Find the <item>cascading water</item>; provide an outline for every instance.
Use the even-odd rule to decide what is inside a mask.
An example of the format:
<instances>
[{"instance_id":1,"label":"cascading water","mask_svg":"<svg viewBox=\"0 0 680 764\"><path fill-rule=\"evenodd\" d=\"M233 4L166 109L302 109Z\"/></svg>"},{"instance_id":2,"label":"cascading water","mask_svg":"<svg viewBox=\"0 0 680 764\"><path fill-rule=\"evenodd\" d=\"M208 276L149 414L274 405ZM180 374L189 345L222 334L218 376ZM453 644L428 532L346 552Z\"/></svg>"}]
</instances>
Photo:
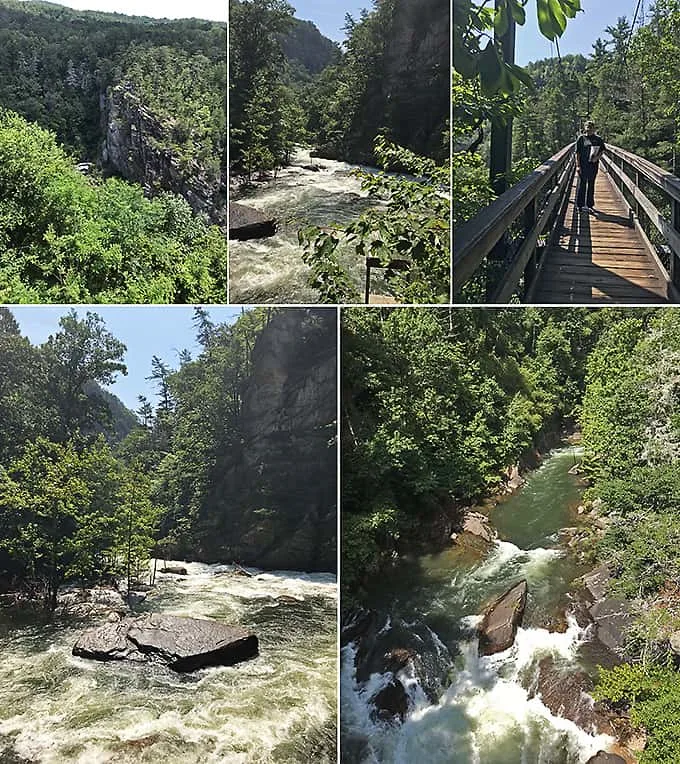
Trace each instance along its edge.
<instances>
[{"instance_id":1,"label":"cascading water","mask_svg":"<svg viewBox=\"0 0 680 764\"><path fill-rule=\"evenodd\" d=\"M230 303L313 303L319 301L319 295L307 282L308 268L302 260L302 250L298 241L298 230L310 224L325 228L336 224L344 225L356 220L367 208L377 206L377 201L368 199L367 193L361 190L361 181L351 173L357 166L333 160L311 158L308 150L298 149L294 155L290 165L280 170L275 180L262 184L250 195L238 201L264 212L277 220L277 232L275 236L257 240L229 241ZM341 245L338 251L341 262L359 290L365 273L363 259L357 257L352 246ZM316 171L304 168L312 164L322 169ZM373 168L360 168L375 172Z\"/></svg>"},{"instance_id":2,"label":"cascading water","mask_svg":"<svg viewBox=\"0 0 680 764\"><path fill-rule=\"evenodd\" d=\"M548 656L562 669L580 669L579 650L589 635L570 614L564 632L547 629L564 603L572 581L581 571L575 560L558 545L557 530L575 522L570 510L581 495L575 478L567 473L574 460L573 448L556 450L531 477L524 488L493 511L490 518L502 535L513 540L498 540L484 559L471 561L457 548L405 565L370 592L367 605L391 614L391 624L399 620L404 625L425 624L443 648L438 657L440 675L447 677L443 691L434 699L408 665L397 673L409 696L409 711L401 725L380 718L371 700L392 681L391 673L372 673L368 679L357 677L358 642L343 648L341 675L341 745L346 763L388 762L397 764L423 760L431 764L579 764L614 742L612 738L578 727L575 723L552 713L542 702L537 689L539 662ZM479 657L475 629L482 606L522 578L528 580L529 598L524 621L510 650L487 657Z\"/></svg>"},{"instance_id":3,"label":"cascading water","mask_svg":"<svg viewBox=\"0 0 680 764\"><path fill-rule=\"evenodd\" d=\"M260 656L232 667L216 667L181 675L164 668L134 665L124 662L102 663L72 657L71 649L78 635L91 623L56 622L50 625L0 623L0 760L57 763L141 762L186 763L233 762L334 762L336 758L335 731L337 676L336 612L338 595L334 575L287 572L257 573L251 578L234 575L228 566L181 563L189 572L185 578L159 573L157 585L140 609L193 617L208 617L250 628L259 636Z\"/></svg>"}]
</instances>

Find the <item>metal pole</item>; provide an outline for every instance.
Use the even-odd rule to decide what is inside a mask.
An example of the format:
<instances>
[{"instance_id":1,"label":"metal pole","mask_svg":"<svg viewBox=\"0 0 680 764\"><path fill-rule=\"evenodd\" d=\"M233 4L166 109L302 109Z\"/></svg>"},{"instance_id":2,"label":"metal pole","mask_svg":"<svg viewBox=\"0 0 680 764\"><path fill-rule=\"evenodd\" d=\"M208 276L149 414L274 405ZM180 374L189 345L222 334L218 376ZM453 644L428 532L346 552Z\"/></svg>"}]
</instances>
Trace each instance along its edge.
<instances>
[{"instance_id":1,"label":"metal pole","mask_svg":"<svg viewBox=\"0 0 680 764\"><path fill-rule=\"evenodd\" d=\"M508 187L508 174L511 167L512 157L512 119L508 118L504 125L494 120L491 127L490 162L490 183L495 192L500 196ZM507 63L514 63L515 47L515 22L510 13L508 31L500 39L503 60ZM506 0L495 0L495 10L505 5Z\"/></svg>"}]
</instances>

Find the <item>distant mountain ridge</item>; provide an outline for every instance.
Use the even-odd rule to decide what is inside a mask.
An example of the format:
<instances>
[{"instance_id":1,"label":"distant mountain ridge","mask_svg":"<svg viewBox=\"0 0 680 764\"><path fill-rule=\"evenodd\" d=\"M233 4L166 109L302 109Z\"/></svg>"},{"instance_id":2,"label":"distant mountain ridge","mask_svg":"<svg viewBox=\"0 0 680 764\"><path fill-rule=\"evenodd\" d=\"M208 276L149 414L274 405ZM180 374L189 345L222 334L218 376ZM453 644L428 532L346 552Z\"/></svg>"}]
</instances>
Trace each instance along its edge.
<instances>
[{"instance_id":1,"label":"distant mountain ridge","mask_svg":"<svg viewBox=\"0 0 680 764\"><path fill-rule=\"evenodd\" d=\"M101 431L106 435L114 442L120 442L131 432L141 425L135 413L131 410L115 395L101 387L97 382L89 382L84 387L84 392L91 398L99 398L108 408L111 415L111 422L112 428L107 433L102 425Z\"/></svg>"},{"instance_id":2,"label":"distant mountain ridge","mask_svg":"<svg viewBox=\"0 0 680 764\"><path fill-rule=\"evenodd\" d=\"M337 60L340 55L340 48L338 44L321 34L321 33L313 22L296 18L292 29L282 40L283 53L289 61L298 63L309 73L313 75L320 73L323 69Z\"/></svg>"}]
</instances>

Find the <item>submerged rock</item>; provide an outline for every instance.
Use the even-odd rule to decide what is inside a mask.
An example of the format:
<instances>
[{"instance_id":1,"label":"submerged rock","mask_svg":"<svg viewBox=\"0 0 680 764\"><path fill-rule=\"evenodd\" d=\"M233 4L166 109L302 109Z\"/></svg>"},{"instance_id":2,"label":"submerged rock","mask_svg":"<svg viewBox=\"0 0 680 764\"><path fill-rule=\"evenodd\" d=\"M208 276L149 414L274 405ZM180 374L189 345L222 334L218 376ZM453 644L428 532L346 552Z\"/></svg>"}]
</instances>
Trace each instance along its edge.
<instances>
[{"instance_id":1,"label":"submerged rock","mask_svg":"<svg viewBox=\"0 0 680 764\"><path fill-rule=\"evenodd\" d=\"M377 693L371 700L375 710L373 713L374 718L385 720L397 718L402 722L407 712L409 704L408 695L402 683L397 679L393 679L389 684Z\"/></svg>"},{"instance_id":2,"label":"submerged rock","mask_svg":"<svg viewBox=\"0 0 680 764\"><path fill-rule=\"evenodd\" d=\"M240 203L230 202L229 207L229 239L243 240L265 238L274 235L276 230L275 222L258 210Z\"/></svg>"},{"instance_id":3,"label":"submerged rock","mask_svg":"<svg viewBox=\"0 0 680 764\"><path fill-rule=\"evenodd\" d=\"M528 589L526 580L523 580L511 588L491 605L485 614L479 630L479 655L489 655L507 650L514 642L518 627L521 625L526 605Z\"/></svg>"},{"instance_id":4,"label":"submerged rock","mask_svg":"<svg viewBox=\"0 0 680 764\"><path fill-rule=\"evenodd\" d=\"M592 734L616 735L616 731L607 715L601 711L590 695L594 685L593 681L587 673L572 668L562 669L557 665L552 657L546 657L539 662L537 682L530 696L539 694L544 705L555 715L571 720L581 728Z\"/></svg>"},{"instance_id":5,"label":"submerged rock","mask_svg":"<svg viewBox=\"0 0 680 764\"><path fill-rule=\"evenodd\" d=\"M101 661L120 660L161 663L178 672L192 671L206 666L221 665L231 665L256 656L258 652L258 639L255 635L239 627L230 626L214 621L158 614L147 614L137 618L128 618L118 623L111 623L85 632L73 647L72 653L77 656Z\"/></svg>"}]
</instances>

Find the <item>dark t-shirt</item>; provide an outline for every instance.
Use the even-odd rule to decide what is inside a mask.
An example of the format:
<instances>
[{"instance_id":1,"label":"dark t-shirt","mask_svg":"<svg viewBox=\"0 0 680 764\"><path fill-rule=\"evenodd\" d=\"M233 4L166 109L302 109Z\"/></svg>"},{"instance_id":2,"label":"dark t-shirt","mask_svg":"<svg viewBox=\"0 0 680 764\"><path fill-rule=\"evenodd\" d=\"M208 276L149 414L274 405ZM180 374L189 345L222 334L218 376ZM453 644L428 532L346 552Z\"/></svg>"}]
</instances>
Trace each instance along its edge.
<instances>
[{"instance_id":1,"label":"dark t-shirt","mask_svg":"<svg viewBox=\"0 0 680 764\"><path fill-rule=\"evenodd\" d=\"M584 167L593 166L590 161L591 147L595 146L600 147L600 157L604 150L605 144L602 138L598 135L594 134L590 136L584 134L578 137L576 147L577 157L582 168Z\"/></svg>"}]
</instances>

